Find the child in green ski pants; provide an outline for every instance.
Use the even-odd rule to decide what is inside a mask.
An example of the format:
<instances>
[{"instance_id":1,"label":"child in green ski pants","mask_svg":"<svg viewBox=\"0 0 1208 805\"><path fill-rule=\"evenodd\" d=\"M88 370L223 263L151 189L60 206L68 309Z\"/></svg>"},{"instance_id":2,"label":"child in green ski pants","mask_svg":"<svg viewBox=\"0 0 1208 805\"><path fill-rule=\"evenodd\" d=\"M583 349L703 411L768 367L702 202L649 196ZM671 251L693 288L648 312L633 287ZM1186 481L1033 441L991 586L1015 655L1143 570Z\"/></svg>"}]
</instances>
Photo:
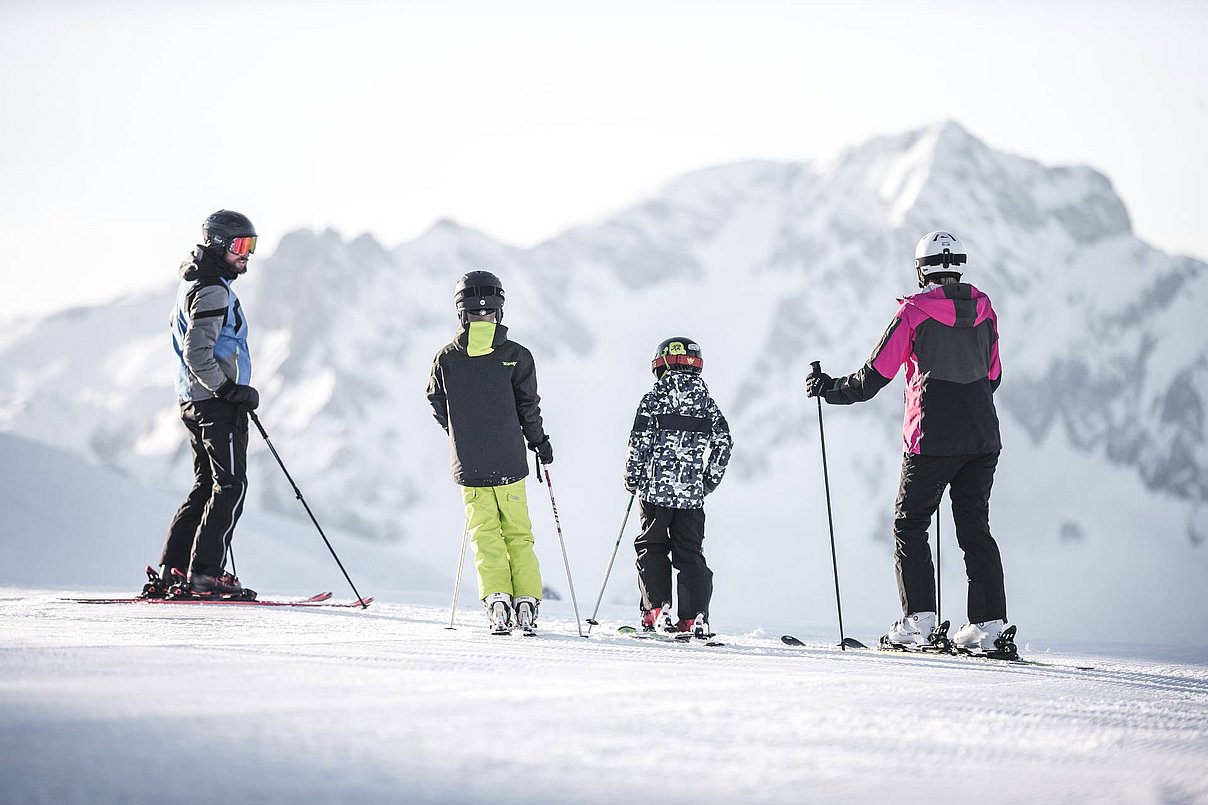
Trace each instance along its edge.
<instances>
[{"instance_id":1,"label":"child in green ski pants","mask_svg":"<svg viewBox=\"0 0 1208 805\"><path fill-rule=\"evenodd\" d=\"M493 634L509 634L516 626L531 634L535 630L542 585L529 515L524 480L529 470L525 447L535 452L543 465L553 463L552 445L543 429L534 363L530 351L507 337L507 328L502 325L504 293L500 279L488 271L474 271L463 276L456 285L455 302L462 325L454 340L439 351L434 359L427 395L437 421L450 436L453 480L463 488L467 530L475 555L479 595L487 609Z\"/></svg>"}]
</instances>

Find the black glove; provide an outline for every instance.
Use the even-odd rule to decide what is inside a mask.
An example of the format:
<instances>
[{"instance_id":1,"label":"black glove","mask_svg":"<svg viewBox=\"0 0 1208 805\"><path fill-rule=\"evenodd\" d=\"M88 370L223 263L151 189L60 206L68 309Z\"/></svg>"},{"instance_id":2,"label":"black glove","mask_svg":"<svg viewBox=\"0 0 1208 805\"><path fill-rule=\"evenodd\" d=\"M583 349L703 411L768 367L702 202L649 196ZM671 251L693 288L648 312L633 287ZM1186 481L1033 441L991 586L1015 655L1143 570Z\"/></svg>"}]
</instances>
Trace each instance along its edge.
<instances>
[{"instance_id":1,"label":"black glove","mask_svg":"<svg viewBox=\"0 0 1208 805\"><path fill-rule=\"evenodd\" d=\"M552 446L548 434L541 442L529 445L529 449L535 452L540 462L545 465L552 464L554 460Z\"/></svg>"},{"instance_id":2,"label":"black glove","mask_svg":"<svg viewBox=\"0 0 1208 805\"><path fill-rule=\"evenodd\" d=\"M239 385L228 379L216 392L217 396L226 401L243 407L249 410L255 410L259 403L259 395L256 389L249 385Z\"/></svg>"},{"instance_id":3,"label":"black glove","mask_svg":"<svg viewBox=\"0 0 1208 805\"><path fill-rule=\"evenodd\" d=\"M624 485L626 492L632 494L636 494L637 490L637 484L627 479Z\"/></svg>"},{"instance_id":4,"label":"black glove","mask_svg":"<svg viewBox=\"0 0 1208 805\"><path fill-rule=\"evenodd\" d=\"M714 481L710 478L706 477L703 483L705 495L709 495L718 488L720 481Z\"/></svg>"},{"instance_id":5,"label":"black glove","mask_svg":"<svg viewBox=\"0 0 1208 805\"><path fill-rule=\"evenodd\" d=\"M834 379L826 373L817 373L811 372L806 378L805 384L806 394L807 397L816 397L823 396L825 392L831 389L834 383Z\"/></svg>"}]
</instances>

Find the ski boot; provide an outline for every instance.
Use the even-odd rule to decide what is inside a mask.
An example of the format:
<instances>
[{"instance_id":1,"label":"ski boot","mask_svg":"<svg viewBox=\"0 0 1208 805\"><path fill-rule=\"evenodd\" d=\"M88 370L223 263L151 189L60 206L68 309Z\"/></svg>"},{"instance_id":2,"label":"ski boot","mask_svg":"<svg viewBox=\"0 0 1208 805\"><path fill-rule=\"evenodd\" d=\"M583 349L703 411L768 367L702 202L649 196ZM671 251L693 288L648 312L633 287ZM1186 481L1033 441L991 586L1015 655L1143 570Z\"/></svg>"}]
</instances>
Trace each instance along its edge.
<instances>
[{"instance_id":1,"label":"ski boot","mask_svg":"<svg viewBox=\"0 0 1208 805\"><path fill-rule=\"evenodd\" d=\"M911 614L895 622L887 634L881 637L878 648L888 650L913 651L921 650L929 646L929 638L936 628L936 617L934 612L922 612Z\"/></svg>"},{"instance_id":2,"label":"ski boot","mask_svg":"<svg viewBox=\"0 0 1208 805\"><path fill-rule=\"evenodd\" d=\"M224 572L218 575L209 575L196 572L190 572L187 578L187 584L189 591L194 597L204 599L239 600L255 601L257 595L255 591L242 586L238 578L231 574Z\"/></svg>"},{"instance_id":3,"label":"ski boot","mask_svg":"<svg viewBox=\"0 0 1208 805\"><path fill-rule=\"evenodd\" d=\"M184 572L177 568L171 568L166 575L167 589L166 597L172 599L191 598L195 597L189 588L187 576Z\"/></svg>"},{"instance_id":4,"label":"ski boot","mask_svg":"<svg viewBox=\"0 0 1208 805\"><path fill-rule=\"evenodd\" d=\"M953 653L953 645L951 639L947 636L951 625L950 621L946 620L936 625L931 631L927 639L927 644L923 649L932 652L949 654Z\"/></svg>"},{"instance_id":5,"label":"ski boot","mask_svg":"<svg viewBox=\"0 0 1208 805\"><path fill-rule=\"evenodd\" d=\"M1007 627L1003 620L993 620L985 622L965 624L957 633L953 640L955 648L958 653L1010 660L1019 659L1015 642L1016 626Z\"/></svg>"},{"instance_id":6,"label":"ski boot","mask_svg":"<svg viewBox=\"0 0 1208 805\"><path fill-rule=\"evenodd\" d=\"M657 607L653 609L644 611L642 621L643 631L678 632L676 624L671 619L671 602L664 602L661 607Z\"/></svg>"},{"instance_id":7,"label":"ski boot","mask_svg":"<svg viewBox=\"0 0 1208 805\"><path fill-rule=\"evenodd\" d=\"M516 624L525 636L532 636L536 634L537 624L537 615L540 601L530 596L519 596L514 599L515 606Z\"/></svg>"},{"instance_id":8,"label":"ski boot","mask_svg":"<svg viewBox=\"0 0 1208 805\"><path fill-rule=\"evenodd\" d=\"M681 619L678 623L677 628L679 632L689 634L692 638L706 640L714 636L709 627L706 617L703 613L699 613L692 619Z\"/></svg>"},{"instance_id":9,"label":"ski boot","mask_svg":"<svg viewBox=\"0 0 1208 805\"><path fill-rule=\"evenodd\" d=\"M163 599L168 597L169 588L172 582L169 575L171 570L165 567L163 576L153 566L147 566L145 569L148 579L139 596L145 599Z\"/></svg>"},{"instance_id":10,"label":"ski boot","mask_svg":"<svg viewBox=\"0 0 1208 805\"><path fill-rule=\"evenodd\" d=\"M512 595L505 593L492 593L485 598L483 603L488 612L492 635L510 635L513 627L513 618Z\"/></svg>"}]
</instances>

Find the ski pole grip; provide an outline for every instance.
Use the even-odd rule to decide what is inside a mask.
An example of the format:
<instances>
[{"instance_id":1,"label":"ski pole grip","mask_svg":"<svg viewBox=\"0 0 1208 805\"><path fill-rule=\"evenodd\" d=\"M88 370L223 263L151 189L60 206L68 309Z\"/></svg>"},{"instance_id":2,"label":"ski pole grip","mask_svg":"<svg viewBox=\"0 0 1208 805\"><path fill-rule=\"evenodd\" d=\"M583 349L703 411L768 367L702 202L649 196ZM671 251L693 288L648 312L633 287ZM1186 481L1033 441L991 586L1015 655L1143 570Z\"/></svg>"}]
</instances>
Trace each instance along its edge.
<instances>
[{"instance_id":1,"label":"ski pole grip","mask_svg":"<svg viewBox=\"0 0 1208 805\"><path fill-rule=\"evenodd\" d=\"M820 361L815 360L810 362L811 369L813 374L821 374L822 372L820 365Z\"/></svg>"}]
</instances>

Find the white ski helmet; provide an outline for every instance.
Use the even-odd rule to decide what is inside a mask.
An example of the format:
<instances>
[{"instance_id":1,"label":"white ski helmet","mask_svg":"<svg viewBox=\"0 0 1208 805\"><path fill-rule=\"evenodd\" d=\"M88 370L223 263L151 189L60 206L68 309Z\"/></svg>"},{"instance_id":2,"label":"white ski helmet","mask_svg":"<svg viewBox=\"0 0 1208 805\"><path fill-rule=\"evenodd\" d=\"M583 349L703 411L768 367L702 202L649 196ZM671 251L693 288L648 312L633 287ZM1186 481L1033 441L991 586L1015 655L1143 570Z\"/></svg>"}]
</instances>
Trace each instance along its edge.
<instances>
[{"instance_id":1,"label":"white ski helmet","mask_svg":"<svg viewBox=\"0 0 1208 805\"><path fill-rule=\"evenodd\" d=\"M915 266L918 273L919 286L924 287L933 278L940 276L954 276L959 278L962 272L955 267L963 265L967 259L966 247L959 238L946 231L931 231L920 239L915 249Z\"/></svg>"}]
</instances>

